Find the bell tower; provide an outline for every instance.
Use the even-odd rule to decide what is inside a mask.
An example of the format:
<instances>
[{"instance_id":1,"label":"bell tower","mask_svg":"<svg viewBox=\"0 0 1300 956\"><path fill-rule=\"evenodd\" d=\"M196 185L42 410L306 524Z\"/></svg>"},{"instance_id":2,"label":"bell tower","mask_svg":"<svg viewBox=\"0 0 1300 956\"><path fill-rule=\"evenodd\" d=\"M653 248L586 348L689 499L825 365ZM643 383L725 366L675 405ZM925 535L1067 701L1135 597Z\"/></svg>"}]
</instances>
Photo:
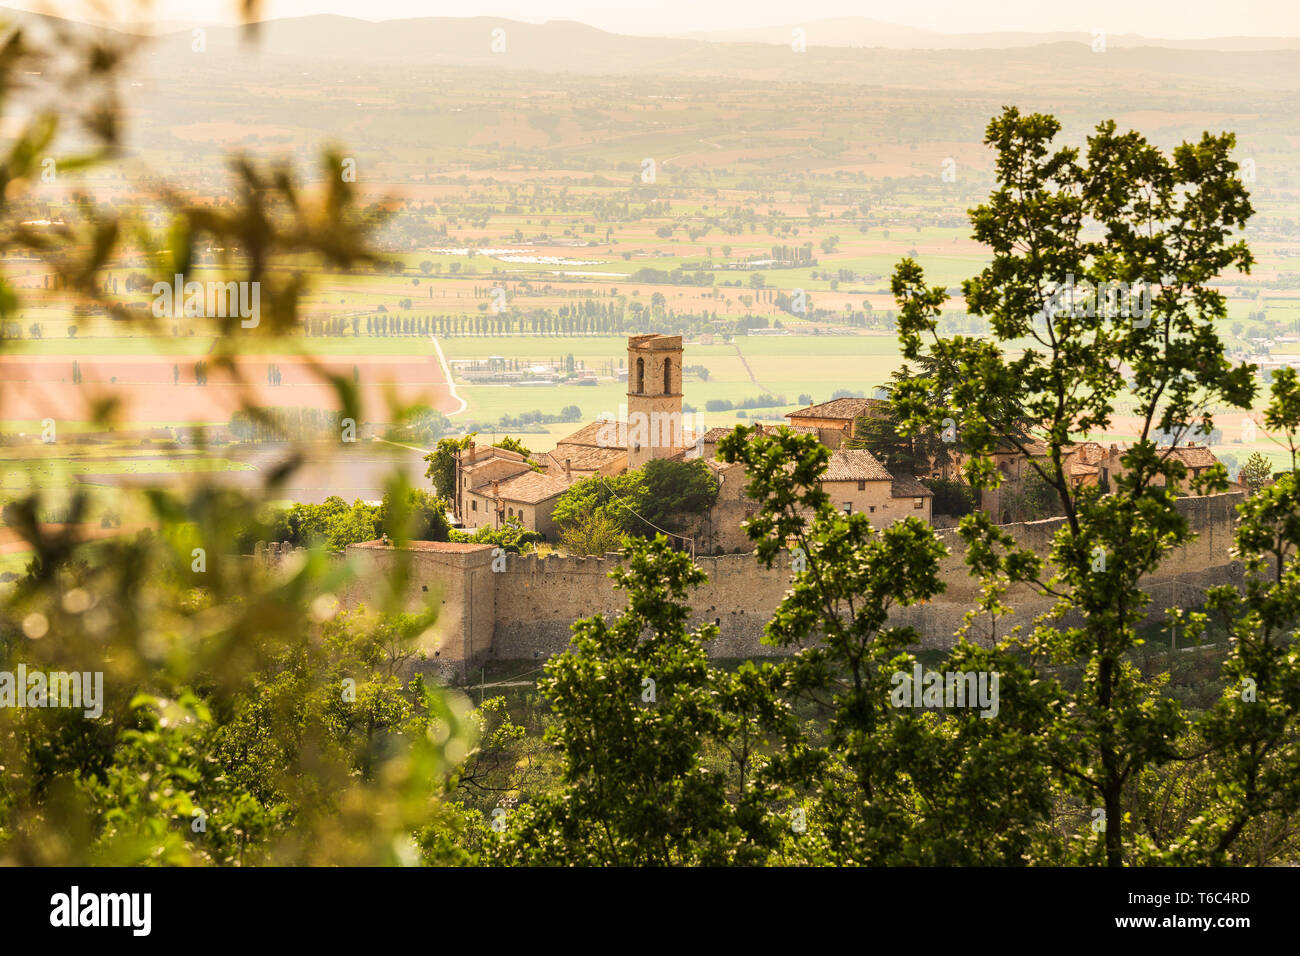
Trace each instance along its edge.
<instances>
[{"instance_id":1,"label":"bell tower","mask_svg":"<svg viewBox=\"0 0 1300 956\"><path fill-rule=\"evenodd\" d=\"M628 421L627 436L629 469L639 468L652 458L666 457L683 449L686 444L683 432L682 403L682 366L683 352L682 337L657 334L647 334L628 337Z\"/></svg>"}]
</instances>

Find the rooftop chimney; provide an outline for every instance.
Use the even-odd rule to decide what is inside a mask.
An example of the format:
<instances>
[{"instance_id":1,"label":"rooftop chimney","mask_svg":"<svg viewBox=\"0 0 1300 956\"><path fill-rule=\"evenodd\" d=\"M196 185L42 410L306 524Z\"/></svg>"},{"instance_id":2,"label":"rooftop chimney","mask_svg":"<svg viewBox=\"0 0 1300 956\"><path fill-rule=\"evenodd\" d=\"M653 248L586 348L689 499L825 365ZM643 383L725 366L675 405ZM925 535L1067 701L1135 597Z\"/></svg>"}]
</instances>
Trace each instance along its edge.
<instances>
[{"instance_id":1,"label":"rooftop chimney","mask_svg":"<svg viewBox=\"0 0 1300 956\"><path fill-rule=\"evenodd\" d=\"M571 459L566 458L564 462L564 471L566 480L571 480Z\"/></svg>"}]
</instances>

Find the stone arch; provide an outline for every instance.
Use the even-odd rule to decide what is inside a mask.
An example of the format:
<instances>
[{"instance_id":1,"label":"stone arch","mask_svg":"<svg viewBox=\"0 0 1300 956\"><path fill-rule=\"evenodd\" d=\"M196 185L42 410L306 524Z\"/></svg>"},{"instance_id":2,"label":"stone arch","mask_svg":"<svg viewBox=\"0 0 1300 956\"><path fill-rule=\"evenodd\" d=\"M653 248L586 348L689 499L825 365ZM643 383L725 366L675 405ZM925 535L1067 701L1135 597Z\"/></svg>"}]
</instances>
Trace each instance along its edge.
<instances>
[{"instance_id":1,"label":"stone arch","mask_svg":"<svg viewBox=\"0 0 1300 956\"><path fill-rule=\"evenodd\" d=\"M638 394L644 393L644 379L645 367L644 358L638 357L636 363L636 390Z\"/></svg>"}]
</instances>

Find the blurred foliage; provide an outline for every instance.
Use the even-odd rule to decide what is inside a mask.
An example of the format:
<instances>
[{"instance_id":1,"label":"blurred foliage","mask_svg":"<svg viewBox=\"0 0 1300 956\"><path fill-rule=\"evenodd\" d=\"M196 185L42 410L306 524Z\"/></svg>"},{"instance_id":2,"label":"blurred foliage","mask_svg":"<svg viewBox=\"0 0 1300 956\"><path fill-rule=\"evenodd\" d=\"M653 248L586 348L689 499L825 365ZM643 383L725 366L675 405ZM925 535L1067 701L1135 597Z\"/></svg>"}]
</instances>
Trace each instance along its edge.
<instances>
[{"instance_id":1,"label":"blurred foliage","mask_svg":"<svg viewBox=\"0 0 1300 956\"><path fill-rule=\"evenodd\" d=\"M303 459L291 444L262 486L238 491L200 480L184 490L151 489L145 495L151 531L99 541L92 550L76 536L88 503L79 488L67 490L67 522L50 533L37 519L45 510L44 490L10 503L5 516L34 554L25 575L0 593L0 670L103 673L103 714L95 720L69 708L0 707L0 862L23 864L406 864L466 859L455 839L467 824L448 794L457 767L472 753L477 730L464 697L423 683L415 646L428 645L435 612L408 614L399 602L409 572L401 556L387 586L370 595L375 610L338 614L339 597L354 574L349 566L310 546L270 569L240 554L250 537L332 547L382 526L396 539L426 533L441 509L396 479L381 512L336 501L277 512L268 508ZM130 50L108 48L94 32L58 28L49 48L35 49L22 29L8 29L0 43L0 91L5 120L18 128L0 164L0 251L39 257L69 294L109 309L127 330L154 334L161 319L107 301L102 270L125 255L139 258L147 284L187 272L199 245L219 250L222 280L260 283L261 320L249 328L228 318L206 363L244 385L235 357L256 339L292 329L313 268L346 269L376 259L367 238L383 217L376 204L362 211L333 151L322 155L319 187L302 189L286 163L263 167L239 155L230 162L238 199L223 208L194 202L183 188L161 184L155 197L167 223L159 234L149 226L145 210L126 212L79 199L60 228L37 232L17 222L16 212L54 159L59 181L74 185L77 171L118 157L117 67ZM339 418L361 419L356 382L313 365L314 374L333 385ZM242 409L245 419L274 431L277 422L249 396ZM0 319L19 307L18 289L0 275ZM107 428L118 407L110 397L88 415ZM69 140L92 144L73 156L58 151Z\"/></svg>"}]
</instances>

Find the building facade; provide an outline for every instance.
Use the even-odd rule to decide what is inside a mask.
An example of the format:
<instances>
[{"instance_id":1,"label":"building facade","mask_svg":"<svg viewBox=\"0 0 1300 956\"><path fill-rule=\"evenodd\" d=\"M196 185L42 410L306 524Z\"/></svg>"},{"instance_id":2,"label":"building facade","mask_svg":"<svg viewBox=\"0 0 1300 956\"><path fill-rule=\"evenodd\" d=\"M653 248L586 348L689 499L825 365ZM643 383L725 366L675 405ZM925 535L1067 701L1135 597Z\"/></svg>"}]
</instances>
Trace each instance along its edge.
<instances>
[{"instance_id":1,"label":"building facade","mask_svg":"<svg viewBox=\"0 0 1300 956\"><path fill-rule=\"evenodd\" d=\"M682 363L684 351L681 336L650 334L633 336L628 339L627 443L628 469L642 468L651 459L669 457L685 448L687 444L682 416Z\"/></svg>"}]
</instances>

